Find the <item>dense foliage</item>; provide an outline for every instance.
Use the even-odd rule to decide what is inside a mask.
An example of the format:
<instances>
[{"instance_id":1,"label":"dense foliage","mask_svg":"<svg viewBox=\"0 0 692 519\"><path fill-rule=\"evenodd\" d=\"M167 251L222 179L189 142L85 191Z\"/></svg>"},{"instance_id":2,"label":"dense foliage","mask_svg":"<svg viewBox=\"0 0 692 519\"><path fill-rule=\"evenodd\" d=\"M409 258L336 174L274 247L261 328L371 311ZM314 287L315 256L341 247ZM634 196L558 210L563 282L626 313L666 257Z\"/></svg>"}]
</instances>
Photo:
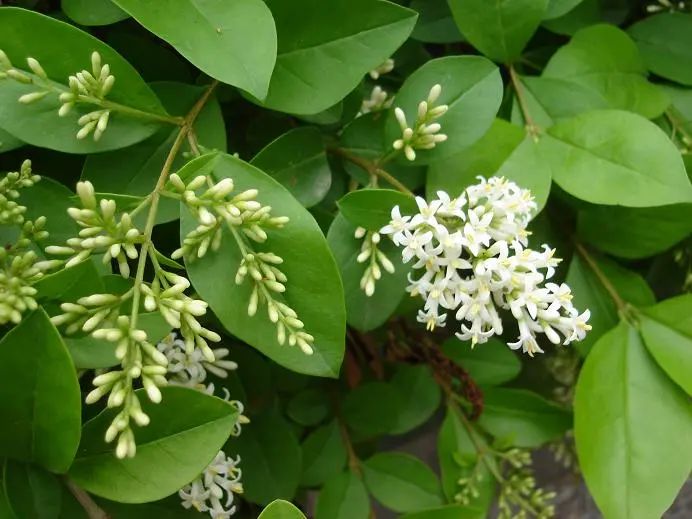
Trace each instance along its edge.
<instances>
[{"instance_id":1,"label":"dense foliage","mask_svg":"<svg viewBox=\"0 0 692 519\"><path fill-rule=\"evenodd\" d=\"M0 349L0 519L259 517L263 519L365 519L392 513L407 519L567 518L553 500L561 483L536 479L532 453L539 447L582 478L606 519L659 518L671 505L692 469L692 183L692 4L670 0L176 0L18 0L0 7L0 171ZM413 437L436 446L436 458L403 446Z\"/></svg>"}]
</instances>

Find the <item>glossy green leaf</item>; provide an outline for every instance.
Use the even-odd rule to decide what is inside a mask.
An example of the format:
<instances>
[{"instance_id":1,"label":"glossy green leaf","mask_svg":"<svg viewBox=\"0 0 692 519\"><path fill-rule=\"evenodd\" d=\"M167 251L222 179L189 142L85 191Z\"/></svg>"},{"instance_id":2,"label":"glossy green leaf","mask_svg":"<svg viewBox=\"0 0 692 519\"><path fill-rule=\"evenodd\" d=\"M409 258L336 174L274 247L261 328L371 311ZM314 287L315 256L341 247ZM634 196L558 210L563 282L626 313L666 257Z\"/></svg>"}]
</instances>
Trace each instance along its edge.
<instances>
[{"instance_id":1,"label":"glossy green leaf","mask_svg":"<svg viewBox=\"0 0 692 519\"><path fill-rule=\"evenodd\" d=\"M647 207L692 201L692 188L679 152L664 132L642 117L628 112L612 110L604 110L585 113L551 127L539 142L540 152L551 168L555 182L566 191L576 197L597 204L636 207Z\"/></svg>"},{"instance_id":2,"label":"glossy green leaf","mask_svg":"<svg viewBox=\"0 0 692 519\"><path fill-rule=\"evenodd\" d=\"M325 484L320 493L317 501L315 519L366 519L370 517L370 505L368 495L362 481L353 472L347 471L333 477Z\"/></svg>"},{"instance_id":3,"label":"glossy green leaf","mask_svg":"<svg viewBox=\"0 0 692 519\"><path fill-rule=\"evenodd\" d=\"M315 2L311 0L266 0L275 20L278 36L278 55L264 107L294 114L314 114L322 111L337 103L356 87L366 73L378 66L391 56L410 34L416 21L415 12L385 0L332 0L328 2Z\"/></svg>"},{"instance_id":4,"label":"glossy green leaf","mask_svg":"<svg viewBox=\"0 0 692 519\"><path fill-rule=\"evenodd\" d=\"M296 199L307 208L320 203L330 189L332 178L321 133L315 127L304 127L292 130L281 136L266 146L249 162L274 178L291 192Z\"/></svg>"},{"instance_id":5,"label":"glossy green leaf","mask_svg":"<svg viewBox=\"0 0 692 519\"><path fill-rule=\"evenodd\" d=\"M81 419L80 391L75 369L59 334L44 311L40 308L29 315L25 315L21 323L6 334L0 342L0 394L0 420L4 425L0 430L0 456L35 463L53 472L65 472L72 462L79 442Z\"/></svg>"},{"instance_id":6,"label":"glossy green leaf","mask_svg":"<svg viewBox=\"0 0 692 519\"><path fill-rule=\"evenodd\" d=\"M275 499L292 499L298 486L301 473L301 449L290 426L278 413L271 411L252 418L251 423L243 427L243 433L232 442L232 449L244 460L253 460L248 464L243 466L243 477L244 497L253 503L266 504Z\"/></svg>"},{"instance_id":7,"label":"glossy green leaf","mask_svg":"<svg viewBox=\"0 0 692 519\"><path fill-rule=\"evenodd\" d=\"M73 302L79 298L97 293L104 293L105 289L104 284L96 267L93 259L79 263L69 268L60 270L42 277L32 286L37 290L36 297L38 301L52 300Z\"/></svg>"},{"instance_id":8,"label":"glossy green leaf","mask_svg":"<svg viewBox=\"0 0 692 519\"><path fill-rule=\"evenodd\" d=\"M501 103L503 86L499 71L495 65L486 59L478 56L450 56L429 61L408 77L397 94L394 104L405 112L408 123L411 127L416 119L419 103L427 98L431 87L436 84L441 84L442 90L436 105L445 104L449 106L448 111L436 120L442 127L441 132L447 135L448 139L430 150L416 150L417 157L415 163L422 164L452 156L473 143L483 136L493 122ZM391 147L393 142L401 137L401 127L394 114L394 109L388 113L385 129L385 144Z\"/></svg>"},{"instance_id":9,"label":"glossy green leaf","mask_svg":"<svg viewBox=\"0 0 692 519\"><path fill-rule=\"evenodd\" d=\"M630 27L629 32L636 42L649 69L654 73L668 79L687 85L692 85L692 16L686 13L663 13L647 17Z\"/></svg>"},{"instance_id":10,"label":"glossy green leaf","mask_svg":"<svg viewBox=\"0 0 692 519\"><path fill-rule=\"evenodd\" d=\"M688 134L692 134L692 89L669 86L662 86L666 94L670 99L672 104L666 114L670 121L674 126L678 126L678 129Z\"/></svg>"},{"instance_id":11,"label":"glossy green leaf","mask_svg":"<svg viewBox=\"0 0 692 519\"><path fill-rule=\"evenodd\" d=\"M392 210L395 206L399 206L401 214L411 214L417 212L416 203L412 197L398 191L379 189L363 189L356 191L352 191L338 201L337 205L345 218L354 225L362 227L372 231L378 231L383 227L390 223Z\"/></svg>"},{"instance_id":12,"label":"glossy green leaf","mask_svg":"<svg viewBox=\"0 0 692 519\"><path fill-rule=\"evenodd\" d=\"M302 445L302 473L300 481L301 486L313 486L322 485L327 480L341 471L346 463L347 455L339 425L335 420L321 427L312 432L305 440Z\"/></svg>"},{"instance_id":13,"label":"glossy green leaf","mask_svg":"<svg viewBox=\"0 0 692 519\"><path fill-rule=\"evenodd\" d=\"M414 366L404 364L399 367L389 383L395 388L405 405L401 406L395 427L391 430L391 434L401 434L406 433L428 421L439 407L441 396L441 391L430 368L424 365Z\"/></svg>"},{"instance_id":14,"label":"glossy green leaf","mask_svg":"<svg viewBox=\"0 0 692 519\"><path fill-rule=\"evenodd\" d=\"M653 118L662 114L670 102L662 89L646 80L647 69L634 42L625 32L613 26L602 24L588 27L577 32L569 43L558 50L552 57L543 71L543 77L563 81L583 87L605 100L608 108L627 110L638 113L647 118ZM590 108L604 108L599 102Z\"/></svg>"},{"instance_id":15,"label":"glossy green leaf","mask_svg":"<svg viewBox=\"0 0 692 519\"><path fill-rule=\"evenodd\" d=\"M92 494L125 503L142 503L160 499L176 491L199 475L223 446L238 418L235 408L223 400L189 388L170 386L161 389L163 400L158 404L151 403L142 389L137 392L143 410L150 418L151 422L148 426L136 429L137 455L133 458L119 459L113 455L114 445L105 443L104 433L117 412L117 409L107 409L84 425L77 457L68 474L78 485Z\"/></svg>"},{"instance_id":16,"label":"glossy green leaf","mask_svg":"<svg viewBox=\"0 0 692 519\"><path fill-rule=\"evenodd\" d=\"M594 206L580 211L578 215L577 228L579 236L585 241L603 251L622 258L634 259L652 256L668 249L688 236L692 231L692 204L676 204L651 208L627 208L612 206Z\"/></svg>"},{"instance_id":17,"label":"glossy green leaf","mask_svg":"<svg viewBox=\"0 0 692 519\"><path fill-rule=\"evenodd\" d=\"M692 295L685 295L667 300L644 310L644 315L640 321L640 328L645 345L653 357L668 375L689 394L692 394L692 331Z\"/></svg>"},{"instance_id":18,"label":"glossy green leaf","mask_svg":"<svg viewBox=\"0 0 692 519\"><path fill-rule=\"evenodd\" d=\"M478 447L487 448L484 438L475 431L470 433L463 423L459 414L461 412L456 406L449 406L438 435L437 444L437 454L440 467L442 487L448 502L453 502L460 489L458 480L463 477L469 477L474 471L474 466L460 463L461 459L478 460ZM496 483L486 464L479 460L481 464L477 470L480 475L480 479L478 483L479 496L473 503L474 508L478 507L481 511L480 517L485 517L494 499ZM489 463L495 463L491 458L485 458L490 460Z\"/></svg>"},{"instance_id":19,"label":"glossy green leaf","mask_svg":"<svg viewBox=\"0 0 692 519\"><path fill-rule=\"evenodd\" d=\"M569 412L536 394L527 390L517 389L497 388L493 387L484 390L484 409L479 421L480 425L492 435L501 439L506 439L513 445L521 447L537 447L551 440L557 439L571 427L571 416Z\"/></svg>"},{"instance_id":20,"label":"glossy green leaf","mask_svg":"<svg viewBox=\"0 0 692 519\"><path fill-rule=\"evenodd\" d=\"M463 41L463 36L459 31L453 18L448 4L446 0L411 0L410 8L414 10L419 14L417 22L411 37L420 41L428 43L450 43Z\"/></svg>"},{"instance_id":21,"label":"glossy green leaf","mask_svg":"<svg viewBox=\"0 0 692 519\"><path fill-rule=\"evenodd\" d=\"M275 500L266 507L259 516L258 519L305 519L305 516L299 509L289 502L282 500Z\"/></svg>"},{"instance_id":22,"label":"glossy green leaf","mask_svg":"<svg viewBox=\"0 0 692 519\"><path fill-rule=\"evenodd\" d=\"M75 222L67 213L67 209L75 205L70 198L75 194L62 184L50 178L44 176L40 181L29 189L21 190L18 202L27 207L25 218L34 220L41 216L45 216L47 221L44 229L50 234L41 245L64 245L68 238L73 237L79 228ZM41 174L39 169L34 173Z\"/></svg>"},{"instance_id":23,"label":"glossy green leaf","mask_svg":"<svg viewBox=\"0 0 692 519\"><path fill-rule=\"evenodd\" d=\"M57 519L61 511L62 497L60 483L56 476L47 472L36 466L9 460L5 460L2 481L9 506L13 515L2 519Z\"/></svg>"},{"instance_id":24,"label":"glossy green leaf","mask_svg":"<svg viewBox=\"0 0 692 519\"><path fill-rule=\"evenodd\" d=\"M603 22L603 16L601 4L601 0L583 0L572 9L559 17L545 20L542 25L547 29L557 34L566 35L573 35L581 29L596 24Z\"/></svg>"},{"instance_id":25,"label":"glossy green leaf","mask_svg":"<svg viewBox=\"0 0 692 519\"><path fill-rule=\"evenodd\" d=\"M288 416L298 424L306 426L314 426L325 420L330 413L331 409L331 404L329 394L319 388L308 388L294 395L288 403L286 410Z\"/></svg>"},{"instance_id":26,"label":"glossy green leaf","mask_svg":"<svg viewBox=\"0 0 692 519\"><path fill-rule=\"evenodd\" d=\"M103 63L109 65L112 75L116 77L116 83L106 100L137 110L158 115L165 115L165 111L154 94L131 65L112 49L98 39L68 24L35 12L11 7L0 9L0 24L4 29L0 34L0 49L4 50L16 68L27 71L26 58L33 57L39 61L50 79L64 91L69 91L66 85L68 76L90 67L90 56L93 51L99 51ZM59 117L57 112L61 104L58 99L58 94L50 94L38 101L27 105L16 102L20 96L37 90L36 85L28 85L13 81L1 81L0 86L0 126L16 137L30 144L69 153L92 153L125 147L140 142L157 131L161 123L154 123L151 118L140 118L113 111L107 129L98 142L89 137L79 141L75 136L80 127L76 121L88 111L94 110L93 105L76 106L66 117Z\"/></svg>"},{"instance_id":27,"label":"glossy green leaf","mask_svg":"<svg viewBox=\"0 0 692 519\"><path fill-rule=\"evenodd\" d=\"M298 348L279 344L276 337L276 328L263 309L253 317L247 316L247 306L252 289L249 281L237 287L233 280L241 259L241 253L232 236L226 231L219 251L209 253L202 259L187 263L192 284L227 329L232 333L285 367L301 373L323 376L337 376L343 355L344 347L345 314L343 290L336 265L325 239L313 218L288 191L274 180L249 164L229 155L204 156L191 162L179 173L184 176L195 175L202 168L208 168L216 179L232 178L238 192L251 188L259 190L258 201L264 205L272 206L276 215L288 216L291 221L278 231L270 231L266 246L284 259L281 269L288 278L284 299L296 312L305 325L306 331L315 337L313 354L308 356ZM185 210L181 222L181 235L198 225ZM219 280L230 281L220 284Z\"/></svg>"},{"instance_id":28,"label":"glossy green leaf","mask_svg":"<svg viewBox=\"0 0 692 519\"><path fill-rule=\"evenodd\" d=\"M386 434L396 427L400 408L404 403L394 387L383 382L370 382L355 388L344 397L342 405L342 412L344 420L351 428L364 436L369 437Z\"/></svg>"},{"instance_id":29,"label":"glossy green leaf","mask_svg":"<svg viewBox=\"0 0 692 519\"><path fill-rule=\"evenodd\" d=\"M238 87L261 99L265 98L276 59L276 30L271 13L262 0L236 0L230 3L223 0L202 1L198 0L159 0L155 2L142 2L138 0L114 0L116 4L126 11L146 28L170 44L182 55L205 73L221 81Z\"/></svg>"},{"instance_id":30,"label":"glossy green leaf","mask_svg":"<svg viewBox=\"0 0 692 519\"><path fill-rule=\"evenodd\" d=\"M521 363L515 353L511 350L500 340L491 338L487 343L478 345L474 348L470 347L468 343L462 342L455 338L450 338L442 344L442 350L446 356L465 369L476 383L482 385L499 385L514 379L519 373L521 369Z\"/></svg>"},{"instance_id":31,"label":"glossy green leaf","mask_svg":"<svg viewBox=\"0 0 692 519\"><path fill-rule=\"evenodd\" d=\"M87 157L81 175L82 180L89 180L98 192L140 196L147 196L155 187L168 154L179 130L174 127L164 127L145 141L121 150L91 155ZM213 150L226 151L226 130L218 101L212 97L201 110L195 122L195 134L200 145L207 149ZM168 111L176 115L185 115L204 93L204 88L175 82L159 82L151 85ZM179 218L179 201L163 198L160 202L156 223L161 223ZM185 164L186 160L182 154L190 151L189 145L186 141L172 166L175 171Z\"/></svg>"},{"instance_id":32,"label":"glossy green leaf","mask_svg":"<svg viewBox=\"0 0 692 519\"><path fill-rule=\"evenodd\" d=\"M378 501L391 510L402 513L420 510L442 504L440 484L437 477L430 468L417 458L408 454L392 452L377 453L363 463L363 472L365 483L369 491Z\"/></svg>"},{"instance_id":33,"label":"glossy green leaf","mask_svg":"<svg viewBox=\"0 0 692 519\"><path fill-rule=\"evenodd\" d=\"M393 274L382 269L382 278L377 281L373 295L368 297L360 285L362 277L369 262L358 263L357 258L361 251L363 240L355 238L356 226L350 223L342 214L338 214L330 226L327 236L327 240L339 267L344 288L348 324L361 331L370 331L384 324L395 311L404 295L410 266L402 264L400 250L389 239L381 239L378 248L394 264L395 270Z\"/></svg>"},{"instance_id":34,"label":"glossy green leaf","mask_svg":"<svg viewBox=\"0 0 692 519\"><path fill-rule=\"evenodd\" d=\"M575 394L575 439L581 469L590 491L605 518L626 518L630 519L660 517L673 501L679 489L688 477L691 466L689 456L683 454L692 451L692 414L688 397L667 377L647 352L636 330L623 321L595 345L580 374Z\"/></svg>"},{"instance_id":35,"label":"glossy green leaf","mask_svg":"<svg viewBox=\"0 0 692 519\"><path fill-rule=\"evenodd\" d=\"M548 6L548 0L514 0L494 1L490 2L486 0L448 0L451 9L459 29L473 46L486 56L498 62L507 63L511 62L518 58L524 48L539 26Z\"/></svg>"},{"instance_id":36,"label":"glossy green leaf","mask_svg":"<svg viewBox=\"0 0 692 519\"><path fill-rule=\"evenodd\" d=\"M86 26L100 26L113 24L129 17L127 13L114 4L112 0L61 0L61 9L67 16L78 24Z\"/></svg>"},{"instance_id":37,"label":"glossy green leaf","mask_svg":"<svg viewBox=\"0 0 692 519\"><path fill-rule=\"evenodd\" d=\"M6 131L0 128L0 154L20 147L24 145L24 142L14 136Z\"/></svg>"},{"instance_id":38,"label":"glossy green leaf","mask_svg":"<svg viewBox=\"0 0 692 519\"><path fill-rule=\"evenodd\" d=\"M592 266L579 254L575 254L571 261L565 282L572 288L574 306L579 309L591 309L589 323L592 327L584 339L574 345L582 354L586 354L601 336L616 325L619 319L617 309L613 300L596 274ZM622 299L637 306L648 306L655 303L655 296L645 280L638 274L621 266L608 258L591 255L592 259L611 285L615 288Z\"/></svg>"},{"instance_id":39,"label":"glossy green leaf","mask_svg":"<svg viewBox=\"0 0 692 519\"><path fill-rule=\"evenodd\" d=\"M502 119L495 119L486 133L475 143L449 158L434 162L429 166L426 181L426 192L428 198L432 198L438 190L446 191L452 197L460 195L467 187L474 184L478 181L477 176L481 175L487 177L493 176L504 162L519 145L525 137L525 131L519 126L510 123Z\"/></svg>"},{"instance_id":40,"label":"glossy green leaf","mask_svg":"<svg viewBox=\"0 0 692 519\"><path fill-rule=\"evenodd\" d=\"M568 13L584 0L549 0L547 9L544 15L544 20L552 19L560 17Z\"/></svg>"}]
</instances>

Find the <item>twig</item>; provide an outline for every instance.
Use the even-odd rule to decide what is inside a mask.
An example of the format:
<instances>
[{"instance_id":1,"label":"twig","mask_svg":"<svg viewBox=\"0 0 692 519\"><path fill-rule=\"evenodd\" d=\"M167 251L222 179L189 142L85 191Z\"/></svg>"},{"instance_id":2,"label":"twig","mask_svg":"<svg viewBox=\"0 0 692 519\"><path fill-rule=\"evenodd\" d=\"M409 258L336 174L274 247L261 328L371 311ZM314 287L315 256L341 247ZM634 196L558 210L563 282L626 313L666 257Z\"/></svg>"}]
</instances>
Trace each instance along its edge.
<instances>
[{"instance_id":1,"label":"twig","mask_svg":"<svg viewBox=\"0 0 692 519\"><path fill-rule=\"evenodd\" d=\"M587 250L581 243L575 241L575 247L580 256L583 258L613 300L618 310L626 315L629 313L630 307L621 297L618 292Z\"/></svg>"},{"instance_id":2,"label":"twig","mask_svg":"<svg viewBox=\"0 0 692 519\"><path fill-rule=\"evenodd\" d=\"M535 123L531 116L523 87L520 79L513 66L510 64L509 69L510 78L515 91L524 120L527 132L537 141L540 133L540 128Z\"/></svg>"},{"instance_id":3,"label":"twig","mask_svg":"<svg viewBox=\"0 0 692 519\"><path fill-rule=\"evenodd\" d=\"M66 486L81 505L90 519L110 519L110 516L102 509L98 505L85 490L78 486L71 480L65 476L64 481Z\"/></svg>"},{"instance_id":4,"label":"twig","mask_svg":"<svg viewBox=\"0 0 692 519\"><path fill-rule=\"evenodd\" d=\"M337 147L328 147L327 150L334 155L338 156L356 165L371 175L382 178L401 192L409 196L414 197L414 193L389 173L378 166L376 163L354 154L343 148Z\"/></svg>"}]
</instances>

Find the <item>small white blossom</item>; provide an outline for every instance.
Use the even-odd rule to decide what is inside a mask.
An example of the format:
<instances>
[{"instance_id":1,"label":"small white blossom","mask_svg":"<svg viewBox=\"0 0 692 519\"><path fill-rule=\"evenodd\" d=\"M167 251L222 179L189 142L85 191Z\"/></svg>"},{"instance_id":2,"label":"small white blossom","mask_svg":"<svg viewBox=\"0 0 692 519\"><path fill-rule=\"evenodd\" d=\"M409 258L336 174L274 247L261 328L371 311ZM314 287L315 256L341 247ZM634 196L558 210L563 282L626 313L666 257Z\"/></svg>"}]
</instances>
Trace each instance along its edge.
<instances>
[{"instance_id":1,"label":"small white blossom","mask_svg":"<svg viewBox=\"0 0 692 519\"><path fill-rule=\"evenodd\" d=\"M225 455L224 451L219 451L215 458L200 476L184 487L178 492L183 507L187 509L192 508L200 512L206 512L214 519L228 519L237 511L237 507L233 504L235 494L243 494L243 487L241 482L242 472L239 467L240 457L233 458Z\"/></svg>"},{"instance_id":2,"label":"small white blossom","mask_svg":"<svg viewBox=\"0 0 692 519\"><path fill-rule=\"evenodd\" d=\"M402 131L402 137L394 141L392 146L396 150L403 150L407 159L411 161L415 160L416 156L415 150L426 150L433 149L437 144L447 140L447 134L440 133L441 125L433 121L444 115L448 111L448 106L444 104L439 105L435 104L441 94L442 86L436 83L431 89L426 100L419 102L415 121L413 125L409 126L405 112L399 107L395 108L394 113Z\"/></svg>"},{"instance_id":3,"label":"small white blossom","mask_svg":"<svg viewBox=\"0 0 692 519\"><path fill-rule=\"evenodd\" d=\"M382 75L386 74L390 72L394 69L395 62L392 58L388 58L387 60L368 73L373 80L377 80Z\"/></svg>"},{"instance_id":4,"label":"small white blossom","mask_svg":"<svg viewBox=\"0 0 692 519\"><path fill-rule=\"evenodd\" d=\"M657 0L657 1L646 6L647 12L651 13L655 13L664 11L671 12L689 12L689 3L686 1Z\"/></svg>"},{"instance_id":5,"label":"small white blossom","mask_svg":"<svg viewBox=\"0 0 692 519\"><path fill-rule=\"evenodd\" d=\"M171 333L157 344L157 348L168 360L169 383L195 388L204 383L209 372L220 378L227 378L228 372L237 369L237 364L230 360L224 360L229 354L229 350L225 348L216 348L212 350L214 358L210 363L198 348L189 352L184 342L175 333Z\"/></svg>"},{"instance_id":6,"label":"small white blossom","mask_svg":"<svg viewBox=\"0 0 692 519\"><path fill-rule=\"evenodd\" d=\"M417 318L430 330L446 325L447 314L451 312L460 323L460 330L456 335L461 340L470 340L473 345L486 342L491 336L502 334L504 329L499 310L510 311L517 322L519 334L517 341L508 344L511 349L520 349L531 356L542 351L536 340L536 334L543 334L554 344L566 344L583 339L590 328L588 310L581 314L572 306L570 289L566 284L544 283L552 277L560 260L554 257L554 250L545 244L540 252L528 248L528 233L526 228L536 207L530 192L503 178L492 177L468 188L460 197L452 200L446 192L437 192L438 198L428 203L420 197L416 199L419 210L418 214L402 216L398 207L392 208L392 222L379 231L391 236L394 243L402 248L403 262L414 261L413 268L422 271L419 277L409 276L409 293L423 298L424 305Z\"/></svg>"}]
</instances>

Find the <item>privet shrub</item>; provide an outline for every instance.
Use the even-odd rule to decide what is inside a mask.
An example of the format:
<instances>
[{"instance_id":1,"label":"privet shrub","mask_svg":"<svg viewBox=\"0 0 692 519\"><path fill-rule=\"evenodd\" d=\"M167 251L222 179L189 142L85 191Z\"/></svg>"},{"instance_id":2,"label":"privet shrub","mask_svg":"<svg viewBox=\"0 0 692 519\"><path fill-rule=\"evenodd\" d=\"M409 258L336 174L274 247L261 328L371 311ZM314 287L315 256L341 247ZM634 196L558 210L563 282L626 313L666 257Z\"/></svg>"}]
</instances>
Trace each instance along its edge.
<instances>
[{"instance_id":1,"label":"privet shrub","mask_svg":"<svg viewBox=\"0 0 692 519\"><path fill-rule=\"evenodd\" d=\"M0 518L260 517L264 519L366 519L385 508L408 519L572 517L554 504L563 483L536 480L531 451L542 446L583 479L605 518L659 518L674 500L691 469L692 313L692 188L686 168L692 144L692 16L689 2L605 0L224 0L15 1L0 8L0 156L5 173L0 180L0 463ZM415 457L397 438L406 433L437 444L437 459Z\"/></svg>"}]
</instances>

